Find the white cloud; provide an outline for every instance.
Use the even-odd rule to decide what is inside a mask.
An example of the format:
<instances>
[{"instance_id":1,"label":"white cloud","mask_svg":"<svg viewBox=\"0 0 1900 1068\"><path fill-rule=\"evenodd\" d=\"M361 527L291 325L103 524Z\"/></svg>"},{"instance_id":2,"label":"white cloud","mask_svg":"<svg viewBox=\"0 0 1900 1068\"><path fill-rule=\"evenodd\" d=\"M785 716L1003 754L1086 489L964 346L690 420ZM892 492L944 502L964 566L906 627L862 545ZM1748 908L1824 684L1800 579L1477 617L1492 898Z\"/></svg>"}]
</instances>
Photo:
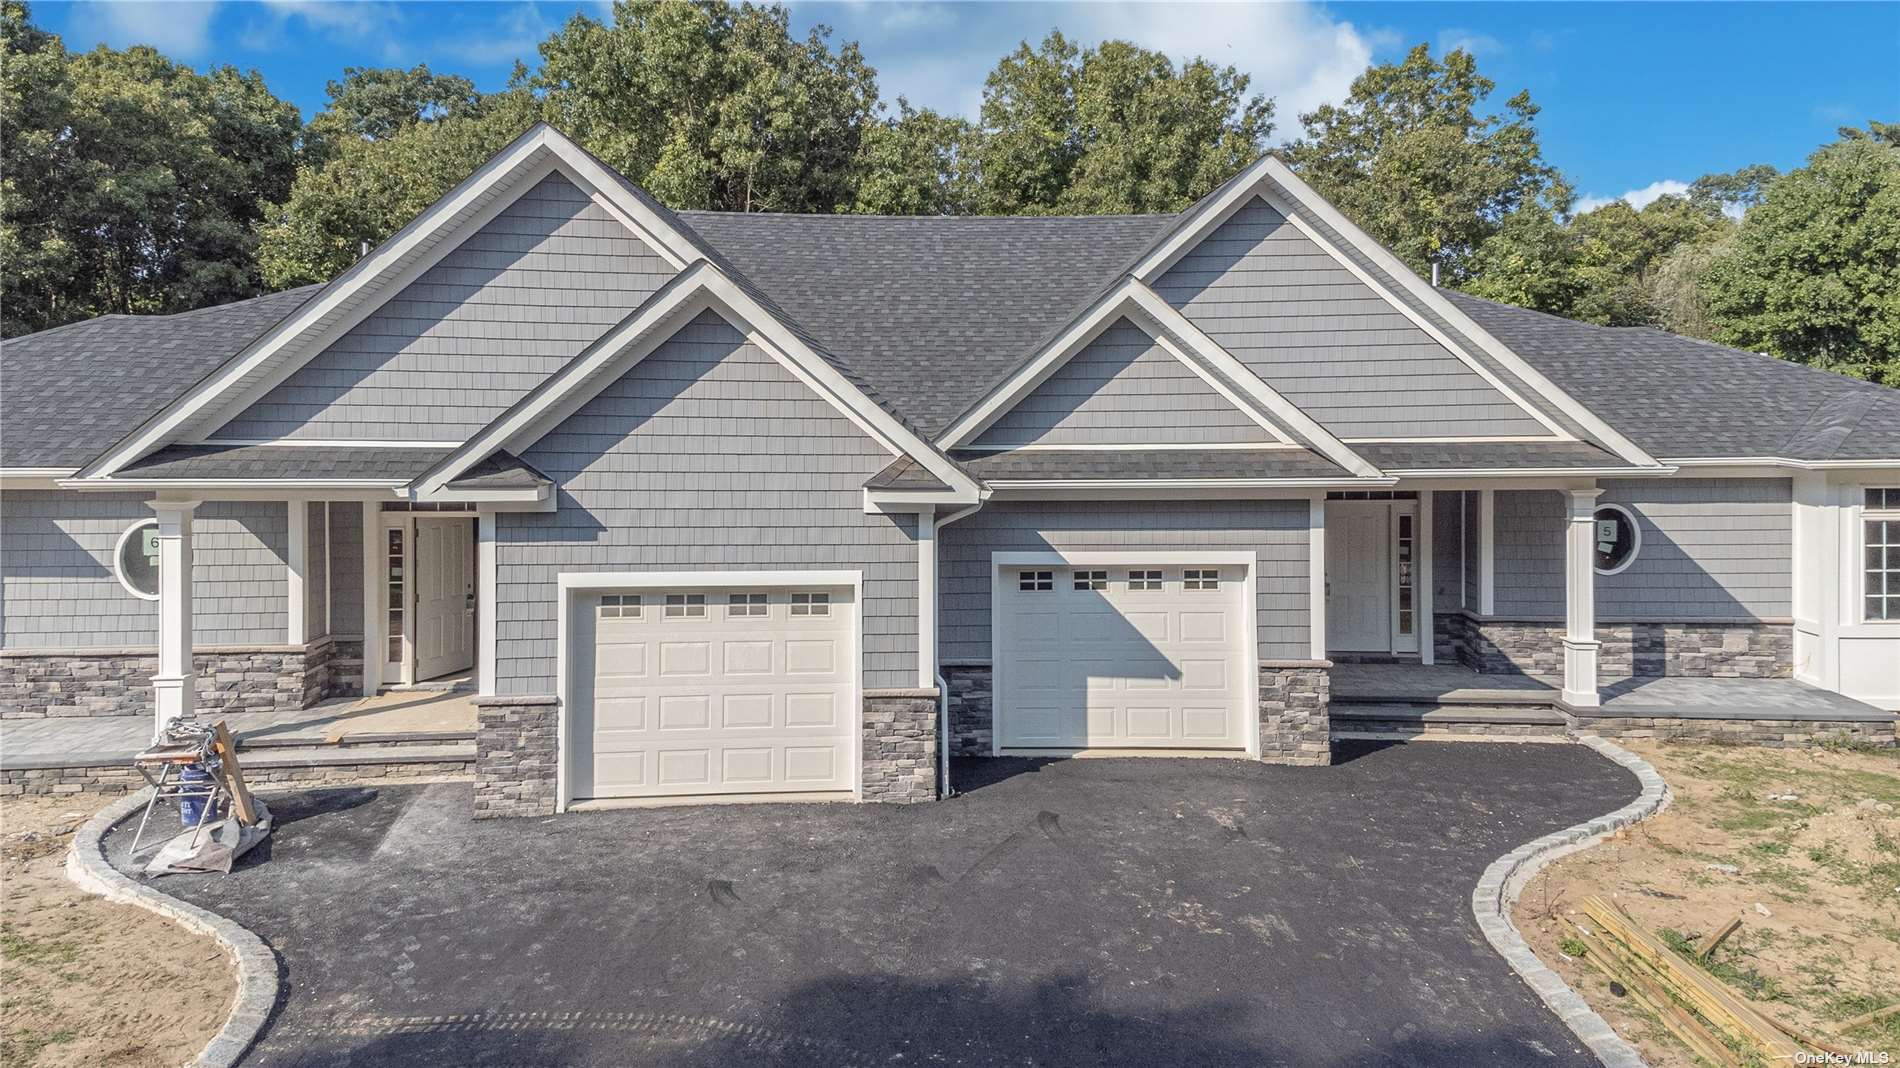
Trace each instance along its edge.
<instances>
[{"instance_id":1,"label":"white cloud","mask_svg":"<svg viewBox=\"0 0 1900 1068\"><path fill-rule=\"evenodd\" d=\"M1220 64L1231 64L1250 77L1249 90L1276 100L1276 140L1287 140L1299 134L1298 116L1322 103L1342 100L1353 79L1370 65L1375 41L1349 22L1335 19L1325 8L1307 4L1208 4L1078 4L1064 24L1065 33L1087 45L1111 38L1124 38L1179 60L1198 55Z\"/></svg>"},{"instance_id":2,"label":"white cloud","mask_svg":"<svg viewBox=\"0 0 1900 1068\"><path fill-rule=\"evenodd\" d=\"M1369 65L1375 51L1398 46L1394 36L1339 20L1318 4L1163 3L857 3L793 2L792 11L797 32L818 21L835 27L834 41L859 40L868 61L878 69L880 91L888 101L903 95L914 105L975 118L979 112L984 81L999 59L1027 40L1034 47L1055 27L1076 44L1090 47L1112 38L1126 39L1179 60L1197 55L1238 69L1250 76L1249 91L1276 100L1276 139L1283 141L1299 134L1298 114L1324 102L1341 100L1352 80Z\"/></svg>"},{"instance_id":3,"label":"white cloud","mask_svg":"<svg viewBox=\"0 0 1900 1068\"><path fill-rule=\"evenodd\" d=\"M1690 183L1673 179L1661 179L1639 188L1630 190L1618 196L1607 196L1587 195L1580 197L1573 208L1573 213L1580 214L1600 208L1620 200L1639 210L1646 207L1663 196L1685 196L1690 188Z\"/></svg>"},{"instance_id":4,"label":"white cloud","mask_svg":"<svg viewBox=\"0 0 1900 1068\"><path fill-rule=\"evenodd\" d=\"M1441 54L1455 50L1462 49L1475 57L1500 55L1508 51L1508 47L1495 36L1463 28L1447 28L1438 32L1438 46Z\"/></svg>"},{"instance_id":5,"label":"white cloud","mask_svg":"<svg viewBox=\"0 0 1900 1068\"><path fill-rule=\"evenodd\" d=\"M159 3L134 0L94 0L76 6L65 36L68 44L77 51L102 43L119 49L139 44L149 45L173 58L201 59L210 47L210 28L218 6L215 2L183 2Z\"/></svg>"},{"instance_id":6,"label":"white cloud","mask_svg":"<svg viewBox=\"0 0 1900 1068\"><path fill-rule=\"evenodd\" d=\"M486 65L512 62L519 59L532 65L537 57L539 44L559 28L545 18L535 3L522 3L507 9L493 25L476 32L458 32L437 43L443 52L467 62Z\"/></svg>"},{"instance_id":7,"label":"white cloud","mask_svg":"<svg viewBox=\"0 0 1900 1068\"><path fill-rule=\"evenodd\" d=\"M337 2L333 0L265 0L248 8L256 16L239 37L241 47L262 51L309 47L308 35L313 32L335 43L371 45L383 62L401 62L406 51L397 32L406 19L398 4L387 2Z\"/></svg>"}]
</instances>

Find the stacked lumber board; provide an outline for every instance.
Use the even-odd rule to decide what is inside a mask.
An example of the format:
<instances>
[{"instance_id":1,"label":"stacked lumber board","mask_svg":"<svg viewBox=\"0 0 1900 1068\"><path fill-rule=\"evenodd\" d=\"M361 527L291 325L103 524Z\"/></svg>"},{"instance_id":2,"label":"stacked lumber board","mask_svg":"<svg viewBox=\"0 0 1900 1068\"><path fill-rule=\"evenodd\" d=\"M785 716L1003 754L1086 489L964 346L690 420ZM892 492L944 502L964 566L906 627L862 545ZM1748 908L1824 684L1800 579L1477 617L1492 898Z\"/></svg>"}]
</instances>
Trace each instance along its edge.
<instances>
[{"instance_id":1,"label":"stacked lumber board","mask_svg":"<svg viewBox=\"0 0 1900 1068\"><path fill-rule=\"evenodd\" d=\"M1770 1063L1799 1063L1799 1058L1817 1053L1841 1054L1845 1051L1772 1019L1605 899L1593 895L1581 901L1581 909L1592 925L1575 924L1587 951L1584 959L1618 986L1701 1059L1715 1065L1741 1065L1758 1061ZM1704 942L1710 950L1738 925L1732 923Z\"/></svg>"}]
</instances>

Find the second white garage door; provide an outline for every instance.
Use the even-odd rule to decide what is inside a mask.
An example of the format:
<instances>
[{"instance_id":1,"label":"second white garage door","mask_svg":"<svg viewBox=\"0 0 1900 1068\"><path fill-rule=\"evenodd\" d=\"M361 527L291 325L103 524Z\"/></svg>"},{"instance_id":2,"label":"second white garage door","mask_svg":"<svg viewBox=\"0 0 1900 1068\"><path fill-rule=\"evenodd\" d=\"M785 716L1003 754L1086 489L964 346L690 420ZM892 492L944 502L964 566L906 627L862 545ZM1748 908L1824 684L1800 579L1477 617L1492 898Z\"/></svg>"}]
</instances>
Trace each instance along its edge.
<instances>
[{"instance_id":1,"label":"second white garage door","mask_svg":"<svg viewBox=\"0 0 1900 1068\"><path fill-rule=\"evenodd\" d=\"M996 726L999 747L1024 749L1093 747L1245 749L1250 634L1244 565L1135 565L1001 566L996 571L993 653L997 667Z\"/></svg>"},{"instance_id":2,"label":"second white garage door","mask_svg":"<svg viewBox=\"0 0 1900 1068\"><path fill-rule=\"evenodd\" d=\"M853 787L856 606L849 588L772 588L737 590L652 590L581 598L576 606L573 736L582 748L570 762L576 799L847 791Z\"/></svg>"}]
</instances>

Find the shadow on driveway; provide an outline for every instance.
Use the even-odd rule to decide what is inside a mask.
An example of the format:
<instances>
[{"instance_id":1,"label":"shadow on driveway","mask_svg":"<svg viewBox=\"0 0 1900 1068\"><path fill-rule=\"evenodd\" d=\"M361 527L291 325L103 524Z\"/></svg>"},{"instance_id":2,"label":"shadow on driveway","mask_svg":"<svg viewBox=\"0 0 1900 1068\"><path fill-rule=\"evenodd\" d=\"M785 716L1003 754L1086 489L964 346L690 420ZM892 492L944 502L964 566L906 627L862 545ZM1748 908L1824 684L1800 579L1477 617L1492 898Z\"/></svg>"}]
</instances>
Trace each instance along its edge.
<instances>
[{"instance_id":1,"label":"shadow on driveway","mask_svg":"<svg viewBox=\"0 0 1900 1068\"><path fill-rule=\"evenodd\" d=\"M285 819L270 856L222 877L170 877L159 887L247 924L281 953L287 982L282 1004L249 1063L265 1065L947 1065L1590 1064L1594 1061L1485 943L1470 914L1469 894L1485 864L1523 841L1614 809L1637 795L1635 778L1580 746L1422 743L1348 748L1334 768L1281 768L1219 759L958 761L959 799L924 806L770 805L657 809L474 823L465 784L281 796L272 805Z\"/></svg>"}]
</instances>

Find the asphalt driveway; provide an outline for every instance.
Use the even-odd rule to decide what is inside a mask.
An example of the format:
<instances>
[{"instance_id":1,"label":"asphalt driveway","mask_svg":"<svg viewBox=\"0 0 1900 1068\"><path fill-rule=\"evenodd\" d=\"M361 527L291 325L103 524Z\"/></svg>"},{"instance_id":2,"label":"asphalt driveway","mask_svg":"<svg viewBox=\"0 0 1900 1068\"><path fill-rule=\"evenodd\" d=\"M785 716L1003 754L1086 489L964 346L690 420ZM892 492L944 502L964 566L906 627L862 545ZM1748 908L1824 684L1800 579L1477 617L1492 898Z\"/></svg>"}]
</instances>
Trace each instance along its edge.
<instances>
[{"instance_id":1,"label":"asphalt driveway","mask_svg":"<svg viewBox=\"0 0 1900 1068\"><path fill-rule=\"evenodd\" d=\"M717 806L567 815L550 820L471 822L466 784L313 792L274 799L278 835L230 876L168 877L158 887L238 920L265 937L285 962L285 996L247 1065L1172 1065L1594 1064L1587 1053L1490 949L1470 916L1469 894L1485 865L1520 842L1623 806L1639 792L1633 776L1579 745L1349 744L1333 768L1283 768L1212 759L959 762L960 799L910 808L838 805Z\"/></svg>"}]
</instances>

